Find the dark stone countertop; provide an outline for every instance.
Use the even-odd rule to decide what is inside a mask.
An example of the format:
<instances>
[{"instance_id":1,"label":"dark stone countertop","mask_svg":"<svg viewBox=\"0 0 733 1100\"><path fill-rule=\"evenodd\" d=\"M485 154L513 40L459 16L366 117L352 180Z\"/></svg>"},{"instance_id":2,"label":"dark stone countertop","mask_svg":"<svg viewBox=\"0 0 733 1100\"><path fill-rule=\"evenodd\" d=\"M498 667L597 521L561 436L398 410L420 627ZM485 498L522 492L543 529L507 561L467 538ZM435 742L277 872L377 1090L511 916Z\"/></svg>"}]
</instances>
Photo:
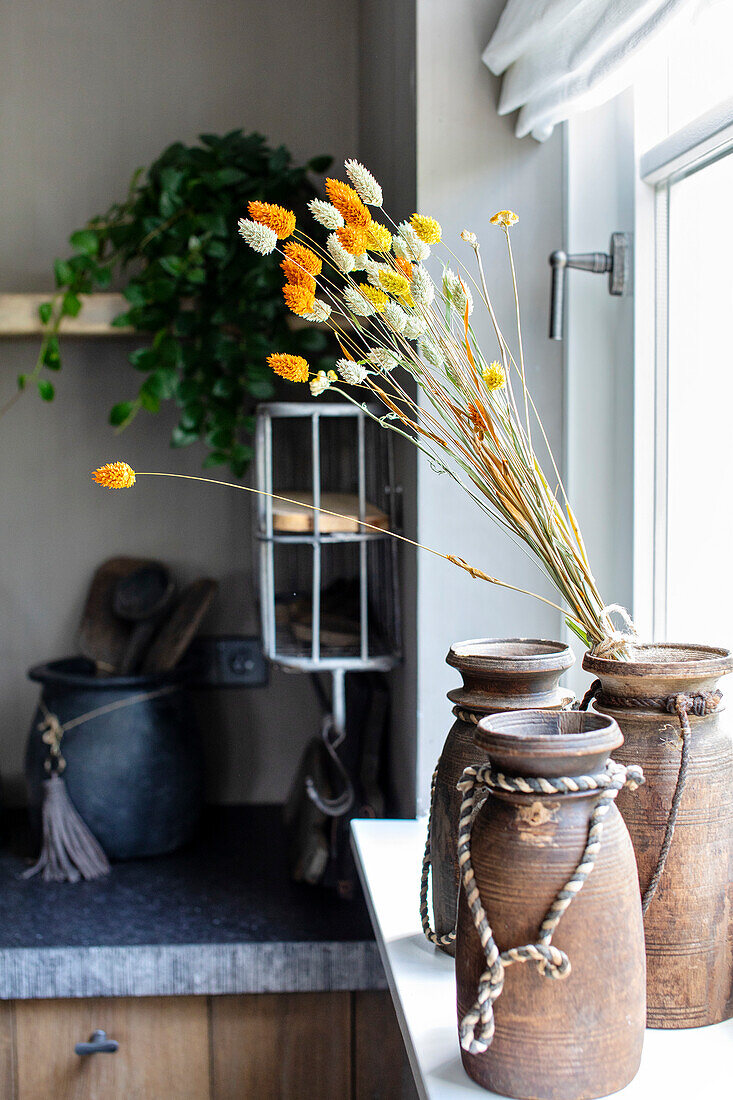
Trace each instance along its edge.
<instances>
[{"instance_id":1,"label":"dark stone countertop","mask_svg":"<svg viewBox=\"0 0 733 1100\"><path fill-rule=\"evenodd\" d=\"M385 983L365 904L359 888L353 901L341 901L330 891L292 883L287 876L285 838L278 806L211 807L195 842L173 855L114 864L111 875L95 882L71 884L19 879L30 850L19 816L12 817L0 858L0 998L201 994L383 988Z\"/></svg>"}]
</instances>

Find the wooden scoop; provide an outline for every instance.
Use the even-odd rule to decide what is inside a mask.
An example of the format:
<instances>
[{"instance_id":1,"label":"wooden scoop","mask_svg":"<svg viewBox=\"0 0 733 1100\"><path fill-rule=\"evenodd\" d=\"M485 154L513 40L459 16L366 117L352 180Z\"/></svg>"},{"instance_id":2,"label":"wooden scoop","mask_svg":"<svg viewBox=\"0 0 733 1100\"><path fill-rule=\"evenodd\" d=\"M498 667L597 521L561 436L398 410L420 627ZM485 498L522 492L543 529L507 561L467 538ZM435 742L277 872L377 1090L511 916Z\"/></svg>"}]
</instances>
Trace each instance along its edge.
<instances>
[{"instance_id":1,"label":"wooden scoop","mask_svg":"<svg viewBox=\"0 0 733 1100\"><path fill-rule=\"evenodd\" d=\"M202 578L191 583L183 590L171 615L164 622L143 660L142 669L143 674L150 674L168 671L176 667L191 643L218 590L218 583L212 579Z\"/></svg>"},{"instance_id":2,"label":"wooden scoop","mask_svg":"<svg viewBox=\"0 0 733 1100\"><path fill-rule=\"evenodd\" d=\"M115 614L113 603L117 583L123 578L143 567L156 565L150 560L128 557L115 557L104 562L97 568L89 588L79 630L80 653L94 663L100 676L117 674L129 641L131 630L129 622L123 621Z\"/></svg>"},{"instance_id":3,"label":"wooden scoop","mask_svg":"<svg viewBox=\"0 0 733 1100\"><path fill-rule=\"evenodd\" d=\"M159 563L151 563L122 578L116 584L113 600L114 613L120 618L133 624L126 649L120 662L119 671L120 675L129 675L137 670L161 620L171 603L175 593L175 583L167 567Z\"/></svg>"}]
</instances>

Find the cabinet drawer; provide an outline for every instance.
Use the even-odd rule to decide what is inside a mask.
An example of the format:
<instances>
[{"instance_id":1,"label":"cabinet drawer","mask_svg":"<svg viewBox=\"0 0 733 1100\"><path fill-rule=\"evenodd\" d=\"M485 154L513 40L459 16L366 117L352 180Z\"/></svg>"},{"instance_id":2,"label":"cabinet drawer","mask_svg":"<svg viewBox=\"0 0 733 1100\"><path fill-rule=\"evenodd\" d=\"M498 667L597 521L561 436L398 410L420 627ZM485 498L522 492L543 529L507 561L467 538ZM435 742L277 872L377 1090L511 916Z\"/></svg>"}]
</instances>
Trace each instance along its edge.
<instances>
[{"instance_id":1,"label":"cabinet drawer","mask_svg":"<svg viewBox=\"0 0 733 1100\"><path fill-rule=\"evenodd\" d=\"M203 997L163 998L116 998L15 1002L15 1018L17 1073L17 1100L110 1100L117 1097L127 1100L149 1100L160 1097L174 1097L178 1100L209 1100L207 998ZM75 1043L84 1042L99 1028L120 1044L116 1053L74 1054Z\"/></svg>"}]
</instances>

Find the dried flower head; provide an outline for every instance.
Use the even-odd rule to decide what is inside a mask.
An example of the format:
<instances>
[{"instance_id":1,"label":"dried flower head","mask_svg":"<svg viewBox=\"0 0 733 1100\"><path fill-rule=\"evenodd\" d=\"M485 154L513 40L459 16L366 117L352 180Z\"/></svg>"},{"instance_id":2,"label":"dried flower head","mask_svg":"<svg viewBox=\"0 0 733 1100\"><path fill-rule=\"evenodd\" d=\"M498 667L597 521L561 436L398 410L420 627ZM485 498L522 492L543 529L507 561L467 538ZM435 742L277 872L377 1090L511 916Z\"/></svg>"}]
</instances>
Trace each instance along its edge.
<instances>
[{"instance_id":1,"label":"dried flower head","mask_svg":"<svg viewBox=\"0 0 733 1100\"><path fill-rule=\"evenodd\" d=\"M430 247L420 239L410 223L405 221L398 226L398 234L393 240L393 246L395 254L411 262L420 262L428 258L430 254Z\"/></svg>"},{"instance_id":2,"label":"dried flower head","mask_svg":"<svg viewBox=\"0 0 733 1100\"><path fill-rule=\"evenodd\" d=\"M359 385L363 383L368 374L367 369L361 364L349 359L342 358L336 361L336 368L343 381L348 384Z\"/></svg>"},{"instance_id":3,"label":"dried flower head","mask_svg":"<svg viewBox=\"0 0 733 1100\"><path fill-rule=\"evenodd\" d=\"M318 256L310 249L305 246L293 241L289 241L284 247L284 252L287 257L292 260L309 273L314 276L318 276L322 270L322 263Z\"/></svg>"},{"instance_id":4,"label":"dried flower head","mask_svg":"<svg viewBox=\"0 0 733 1100\"><path fill-rule=\"evenodd\" d=\"M508 228L517 223L519 219L515 213L509 210L501 210L492 216L490 220L491 224L497 225L504 228Z\"/></svg>"},{"instance_id":5,"label":"dried flower head","mask_svg":"<svg viewBox=\"0 0 733 1100\"><path fill-rule=\"evenodd\" d=\"M329 177L325 183L327 195L333 205L343 217L347 225L364 230L371 224L371 215L355 190L341 181Z\"/></svg>"},{"instance_id":6,"label":"dried flower head","mask_svg":"<svg viewBox=\"0 0 733 1100\"><path fill-rule=\"evenodd\" d=\"M408 280L411 280L413 276L413 265L406 259L399 256L395 258L395 264Z\"/></svg>"},{"instance_id":7,"label":"dried flower head","mask_svg":"<svg viewBox=\"0 0 733 1100\"><path fill-rule=\"evenodd\" d=\"M126 463L122 461L117 461L102 466L94 471L92 475L94 481L98 484L110 489L119 489L133 487L136 481L135 471Z\"/></svg>"},{"instance_id":8,"label":"dried flower head","mask_svg":"<svg viewBox=\"0 0 733 1100\"><path fill-rule=\"evenodd\" d=\"M399 365L400 359L393 351L388 348L380 346L376 346L369 349L367 356L367 360L376 370L384 372L389 372Z\"/></svg>"},{"instance_id":9,"label":"dried flower head","mask_svg":"<svg viewBox=\"0 0 733 1100\"><path fill-rule=\"evenodd\" d=\"M464 229L460 235L463 241L474 247L478 244L478 240L476 234L471 231Z\"/></svg>"},{"instance_id":10,"label":"dried flower head","mask_svg":"<svg viewBox=\"0 0 733 1100\"><path fill-rule=\"evenodd\" d=\"M403 275L390 269L380 271L378 276L381 287L388 293L398 297L404 297L410 293L410 284L408 279Z\"/></svg>"},{"instance_id":11,"label":"dried flower head","mask_svg":"<svg viewBox=\"0 0 733 1100\"><path fill-rule=\"evenodd\" d=\"M331 313L331 305L317 298L315 298L313 304L311 311L302 315L305 320L316 323L322 323L328 320Z\"/></svg>"},{"instance_id":12,"label":"dried flower head","mask_svg":"<svg viewBox=\"0 0 733 1100\"><path fill-rule=\"evenodd\" d=\"M343 248L350 254L355 256L360 255L366 250L366 233L361 229L348 225L335 230L336 235Z\"/></svg>"},{"instance_id":13,"label":"dried flower head","mask_svg":"<svg viewBox=\"0 0 733 1100\"><path fill-rule=\"evenodd\" d=\"M271 253L277 245L277 235L275 231L260 223L249 219L241 218L238 223L238 231L247 244L254 250L263 255Z\"/></svg>"},{"instance_id":14,"label":"dried flower head","mask_svg":"<svg viewBox=\"0 0 733 1100\"><path fill-rule=\"evenodd\" d=\"M487 366L484 365L481 371L481 375L486 386L489 391L494 391L503 387L505 383L505 374L502 366L498 361L494 361Z\"/></svg>"},{"instance_id":15,"label":"dried flower head","mask_svg":"<svg viewBox=\"0 0 733 1100\"><path fill-rule=\"evenodd\" d=\"M391 330L399 335L403 333L408 320L408 314L394 301L388 300L382 312L382 316L384 321Z\"/></svg>"},{"instance_id":16,"label":"dried flower head","mask_svg":"<svg viewBox=\"0 0 733 1100\"><path fill-rule=\"evenodd\" d=\"M365 317L373 316L376 312L374 305L361 293L354 287L348 286L343 289L343 298L345 303L349 309L354 315Z\"/></svg>"},{"instance_id":17,"label":"dried flower head","mask_svg":"<svg viewBox=\"0 0 733 1100\"><path fill-rule=\"evenodd\" d=\"M391 233L387 227L377 222L372 222L366 230L366 245L368 250L386 252L390 250L392 242L392 237Z\"/></svg>"},{"instance_id":18,"label":"dried flower head","mask_svg":"<svg viewBox=\"0 0 733 1100\"><path fill-rule=\"evenodd\" d=\"M248 204L248 210L252 218L271 229L277 234L278 239L282 240L288 238L293 233L296 223L296 217L294 213L279 205L252 200Z\"/></svg>"},{"instance_id":19,"label":"dried flower head","mask_svg":"<svg viewBox=\"0 0 733 1100\"><path fill-rule=\"evenodd\" d=\"M289 284L294 286L301 287L314 295L316 288L316 279L307 271L302 268L296 261L289 259L285 259L280 266Z\"/></svg>"},{"instance_id":20,"label":"dried flower head","mask_svg":"<svg viewBox=\"0 0 733 1100\"><path fill-rule=\"evenodd\" d=\"M328 252L336 268L343 274L347 274L355 268L357 259L345 250L338 239L335 233L331 233L327 239L326 246Z\"/></svg>"},{"instance_id":21,"label":"dried flower head","mask_svg":"<svg viewBox=\"0 0 733 1100\"><path fill-rule=\"evenodd\" d=\"M357 284L357 289L373 306L377 312L382 313L389 302L388 296L381 290L368 284Z\"/></svg>"},{"instance_id":22,"label":"dried flower head","mask_svg":"<svg viewBox=\"0 0 733 1100\"><path fill-rule=\"evenodd\" d=\"M423 306L428 306L434 301L435 295L435 287L433 281L426 268L421 265L415 265L412 269L411 293L416 303Z\"/></svg>"},{"instance_id":23,"label":"dried flower head","mask_svg":"<svg viewBox=\"0 0 733 1100\"><path fill-rule=\"evenodd\" d=\"M442 228L439 222L435 219L431 217L415 213L410 220L410 224L420 240L429 245L435 244L441 242L442 232Z\"/></svg>"},{"instance_id":24,"label":"dried flower head","mask_svg":"<svg viewBox=\"0 0 733 1100\"><path fill-rule=\"evenodd\" d=\"M419 346L420 352L429 364L437 368L442 368L444 364L443 356L437 346L430 338L424 337L420 339Z\"/></svg>"},{"instance_id":25,"label":"dried flower head","mask_svg":"<svg viewBox=\"0 0 733 1100\"><path fill-rule=\"evenodd\" d=\"M336 208L331 203L317 199L313 199L308 204L309 209L315 220L329 230L336 230L344 225L344 219Z\"/></svg>"},{"instance_id":26,"label":"dried flower head","mask_svg":"<svg viewBox=\"0 0 733 1100\"><path fill-rule=\"evenodd\" d=\"M283 294L286 305L295 314L301 316L311 313L313 310L315 298L313 293L302 287L286 284L283 288Z\"/></svg>"},{"instance_id":27,"label":"dried flower head","mask_svg":"<svg viewBox=\"0 0 733 1100\"><path fill-rule=\"evenodd\" d=\"M382 207L383 197L382 189L372 174L359 162L353 159L345 160L345 169L359 197L364 203L377 207Z\"/></svg>"},{"instance_id":28,"label":"dried flower head","mask_svg":"<svg viewBox=\"0 0 733 1100\"><path fill-rule=\"evenodd\" d=\"M462 317L465 313L467 303L469 314L473 312L473 299L469 289L461 278L451 268L445 268L443 275L443 291L446 301L453 306Z\"/></svg>"},{"instance_id":29,"label":"dried flower head","mask_svg":"<svg viewBox=\"0 0 733 1100\"><path fill-rule=\"evenodd\" d=\"M325 371L321 370L311 379L309 384L311 395L315 397L320 396L323 392L329 388L331 383Z\"/></svg>"},{"instance_id":30,"label":"dried flower head","mask_svg":"<svg viewBox=\"0 0 733 1100\"><path fill-rule=\"evenodd\" d=\"M426 321L418 314L409 315L403 334L407 340L414 340L420 337L426 330Z\"/></svg>"},{"instance_id":31,"label":"dried flower head","mask_svg":"<svg viewBox=\"0 0 733 1100\"><path fill-rule=\"evenodd\" d=\"M308 362L301 356L283 353L273 353L266 359L274 373L292 382L304 383L308 381L310 371Z\"/></svg>"}]
</instances>

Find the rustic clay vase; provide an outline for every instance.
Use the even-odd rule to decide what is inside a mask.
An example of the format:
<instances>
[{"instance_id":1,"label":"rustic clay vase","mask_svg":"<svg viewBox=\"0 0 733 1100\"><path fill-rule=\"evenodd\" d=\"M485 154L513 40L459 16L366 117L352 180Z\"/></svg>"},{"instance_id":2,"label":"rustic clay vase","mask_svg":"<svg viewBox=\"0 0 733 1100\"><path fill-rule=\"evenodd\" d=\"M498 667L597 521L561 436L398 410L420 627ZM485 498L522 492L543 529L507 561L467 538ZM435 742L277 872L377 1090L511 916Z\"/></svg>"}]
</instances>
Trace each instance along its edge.
<instances>
[{"instance_id":1,"label":"rustic clay vase","mask_svg":"<svg viewBox=\"0 0 733 1100\"><path fill-rule=\"evenodd\" d=\"M697 1027L718 1022L733 1016L733 746L730 721L722 703L711 713L700 716L690 713L690 761L671 846L660 882L645 914L648 985L648 1026L667 1028ZM635 848L642 894L650 881L658 860L680 766L682 740L678 716L639 701L715 690L720 678L733 669L733 656L729 650L687 644L637 645L631 663L585 656L582 666L601 681L602 693L593 704L594 711L614 717L626 741L615 757L621 764L640 763L647 779L643 787L632 795L622 791L617 800Z\"/></svg>"},{"instance_id":2,"label":"rustic clay vase","mask_svg":"<svg viewBox=\"0 0 733 1100\"><path fill-rule=\"evenodd\" d=\"M533 961L506 966L503 990L494 1004L495 1034L484 1054L461 1053L466 1073L487 1089L522 1100L585 1100L614 1093L630 1082L639 1068L645 1024L645 961L642 916L632 844L620 813L612 804L604 820L600 847L592 872L562 915L551 942L568 956L572 971L560 981L541 975ZM541 923L556 896L576 870L587 843L590 817L598 798L598 791L542 795L491 790L475 817L471 833L471 857L480 896L499 951L536 943ZM604 716L576 712L542 713L537 711L496 715L482 721L475 736L495 767L506 774L546 778L602 774L609 756L623 741L617 724ZM479 977L487 965L463 888L459 900L456 948L457 1009L459 1022L475 1001Z\"/></svg>"},{"instance_id":3,"label":"rustic clay vase","mask_svg":"<svg viewBox=\"0 0 733 1100\"><path fill-rule=\"evenodd\" d=\"M431 816L430 845L432 860L432 900L436 934L443 935L454 930L459 883L457 859L458 820L461 800L457 785L465 767L485 761L486 755L475 743L476 722L483 716L506 710L539 709L557 710L572 705L574 694L558 686L559 678L574 664L574 657L569 647L561 642L535 639L477 639L452 644L446 659L448 664L458 669L463 679L463 686L449 692L448 697L454 704L455 721L449 732L438 763ZM454 955L453 945L442 949Z\"/></svg>"}]
</instances>

